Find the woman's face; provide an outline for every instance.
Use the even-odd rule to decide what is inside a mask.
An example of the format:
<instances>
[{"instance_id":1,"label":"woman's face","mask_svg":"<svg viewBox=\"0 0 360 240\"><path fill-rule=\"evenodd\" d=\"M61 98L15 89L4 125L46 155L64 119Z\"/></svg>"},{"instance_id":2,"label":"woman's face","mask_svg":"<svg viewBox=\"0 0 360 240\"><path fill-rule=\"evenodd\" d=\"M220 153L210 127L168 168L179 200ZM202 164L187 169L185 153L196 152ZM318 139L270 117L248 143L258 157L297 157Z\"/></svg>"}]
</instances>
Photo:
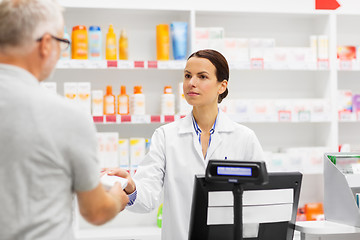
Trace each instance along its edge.
<instances>
[{"instance_id":1,"label":"woman's face","mask_svg":"<svg viewBox=\"0 0 360 240\"><path fill-rule=\"evenodd\" d=\"M217 105L218 99L218 95L222 93L226 90L227 85L227 81L218 82L216 75L216 68L207 58L191 57L187 62L184 72L184 76L183 89L185 98L188 103L193 106L198 106Z\"/></svg>"}]
</instances>

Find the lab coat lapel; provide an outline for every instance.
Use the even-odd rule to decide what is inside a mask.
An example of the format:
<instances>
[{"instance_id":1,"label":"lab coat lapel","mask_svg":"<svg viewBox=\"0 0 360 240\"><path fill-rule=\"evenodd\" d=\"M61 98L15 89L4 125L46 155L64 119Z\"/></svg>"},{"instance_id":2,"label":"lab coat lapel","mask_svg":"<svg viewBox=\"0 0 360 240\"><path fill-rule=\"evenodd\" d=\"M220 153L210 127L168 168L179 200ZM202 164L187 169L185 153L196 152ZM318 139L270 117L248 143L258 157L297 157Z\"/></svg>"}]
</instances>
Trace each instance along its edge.
<instances>
[{"instance_id":1,"label":"lab coat lapel","mask_svg":"<svg viewBox=\"0 0 360 240\"><path fill-rule=\"evenodd\" d=\"M212 159L213 155L217 148L221 145L222 139L219 133L215 130L215 131L211 138L211 142L209 147L207 151L206 160L207 163L208 161L208 160Z\"/></svg>"},{"instance_id":2,"label":"lab coat lapel","mask_svg":"<svg viewBox=\"0 0 360 240\"><path fill-rule=\"evenodd\" d=\"M193 125L192 119L192 115L191 113L187 115L182 119L180 120L183 122L181 122L179 130L179 134L192 134L193 141L193 145L195 149L196 153L201 161L205 164L204 158L202 152L201 146L199 142L199 139L195 132ZM188 151L188 149L184 149L184 151Z\"/></svg>"},{"instance_id":3,"label":"lab coat lapel","mask_svg":"<svg viewBox=\"0 0 360 240\"><path fill-rule=\"evenodd\" d=\"M204 165L205 165L205 162L202 152L201 144L199 143L199 139L195 132L193 134L193 146L194 146L199 158L200 158Z\"/></svg>"},{"instance_id":4,"label":"lab coat lapel","mask_svg":"<svg viewBox=\"0 0 360 240\"><path fill-rule=\"evenodd\" d=\"M215 131L211 139L211 142L207 152L206 161L207 162L211 159L215 159L216 157L215 151L220 147L223 140L221 136L221 133L234 131L234 124L232 120L230 120L220 109L215 129Z\"/></svg>"}]
</instances>

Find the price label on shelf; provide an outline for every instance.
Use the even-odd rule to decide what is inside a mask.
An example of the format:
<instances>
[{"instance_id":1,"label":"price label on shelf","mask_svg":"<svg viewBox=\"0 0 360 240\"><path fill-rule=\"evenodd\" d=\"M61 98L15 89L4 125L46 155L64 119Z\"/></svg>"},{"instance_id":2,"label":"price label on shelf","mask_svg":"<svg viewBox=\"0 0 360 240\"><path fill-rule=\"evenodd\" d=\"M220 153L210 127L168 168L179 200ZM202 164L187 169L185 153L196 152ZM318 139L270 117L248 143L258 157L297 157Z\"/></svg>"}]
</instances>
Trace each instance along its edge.
<instances>
[{"instance_id":1,"label":"price label on shelf","mask_svg":"<svg viewBox=\"0 0 360 240\"><path fill-rule=\"evenodd\" d=\"M134 67L134 63L133 61L123 60L119 60L118 63L118 68L121 69L133 69Z\"/></svg>"},{"instance_id":2,"label":"price label on shelf","mask_svg":"<svg viewBox=\"0 0 360 240\"><path fill-rule=\"evenodd\" d=\"M291 111L290 111L280 110L282 111L278 111L278 121L281 122L290 122L291 120Z\"/></svg>"},{"instance_id":3,"label":"price label on shelf","mask_svg":"<svg viewBox=\"0 0 360 240\"><path fill-rule=\"evenodd\" d=\"M57 63L56 68L61 69L71 68L71 60L59 60Z\"/></svg>"},{"instance_id":4,"label":"price label on shelf","mask_svg":"<svg viewBox=\"0 0 360 240\"><path fill-rule=\"evenodd\" d=\"M87 68L96 69L102 69L107 67L107 63L106 61L96 60L90 60L92 61L88 61L87 66Z\"/></svg>"},{"instance_id":5,"label":"price label on shelf","mask_svg":"<svg viewBox=\"0 0 360 240\"><path fill-rule=\"evenodd\" d=\"M130 123L131 121L131 115L121 115L120 121L122 122L120 123Z\"/></svg>"},{"instance_id":6,"label":"price label on shelf","mask_svg":"<svg viewBox=\"0 0 360 240\"><path fill-rule=\"evenodd\" d=\"M299 111L298 113L298 117L299 121L303 122L307 122L311 120L311 112L309 111Z\"/></svg>"},{"instance_id":7,"label":"price label on shelf","mask_svg":"<svg viewBox=\"0 0 360 240\"><path fill-rule=\"evenodd\" d=\"M114 60L115 61L111 60L108 60L107 63L107 67L110 68L117 68L118 64L118 61Z\"/></svg>"},{"instance_id":8,"label":"price label on shelf","mask_svg":"<svg viewBox=\"0 0 360 240\"><path fill-rule=\"evenodd\" d=\"M352 112L351 112L348 110L341 110L343 111L339 111L339 121L353 121L353 116Z\"/></svg>"},{"instance_id":9,"label":"price label on shelf","mask_svg":"<svg viewBox=\"0 0 360 240\"><path fill-rule=\"evenodd\" d=\"M158 69L169 69L170 68L170 64L169 61L157 61L158 67Z\"/></svg>"},{"instance_id":10,"label":"price label on shelf","mask_svg":"<svg viewBox=\"0 0 360 240\"><path fill-rule=\"evenodd\" d=\"M173 122L175 120L175 116L173 115L164 115L164 122L167 122L165 123L169 122Z\"/></svg>"},{"instance_id":11,"label":"price label on shelf","mask_svg":"<svg viewBox=\"0 0 360 240\"><path fill-rule=\"evenodd\" d=\"M171 61L171 63L170 67L173 69L184 69L186 65L186 61L184 60L173 60L175 61Z\"/></svg>"},{"instance_id":12,"label":"price label on shelf","mask_svg":"<svg viewBox=\"0 0 360 240\"><path fill-rule=\"evenodd\" d=\"M329 60L327 59L318 59L317 66L318 66L318 70L328 70L329 68Z\"/></svg>"},{"instance_id":13,"label":"price label on shelf","mask_svg":"<svg viewBox=\"0 0 360 240\"><path fill-rule=\"evenodd\" d=\"M145 65L144 61L134 61L134 67L137 68L144 68L145 66Z\"/></svg>"},{"instance_id":14,"label":"price label on shelf","mask_svg":"<svg viewBox=\"0 0 360 240\"><path fill-rule=\"evenodd\" d=\"M157 61L148 61L147 64L148 68L155 69L159 68L158 67Z\"/></svg>"},{"instance_id":15,"label":"price label on shelf","mask_svg":"<svg viewBox=\"0 0 360 240\"><path fill-rule=\"evenodd\" d=\"M117 120L116 115L106 115L105 118L106 123L116 123L117 121L116 122L116 118Z\"/></svg>"},{"instance_id":16,"label":"price label on shelf","mask_svg":"<svg viewBox=\"0 0 360 240\"><path fill-rule=\"evenodd\" d=\"M161 116L159 115L152 115L151 118L151 123L160 123L161 121Z\"/></svg>"},{"instance_id":17,"label":"price label on shelf","mask_svg":"<svg viewBox=\"0 0 360 240\"><path fill-rule=\"evenodd\" d=\"M131 118L131 123L150 123L150 116L148 115L132 115Z\"/></svg>"},{"instance_id":18,"label":"price label on shelf","mask_svg":"<svg viewBox=\"0 0 360 240\"><path fill-rule=\"evenodd\" d=\"M352 62L351 60L341 60L340 58L339 63L339 69L342 70L351 70L353 69Z\"/></svg>"},{"instance_id":19,"label":"price label on shelf","mask_svg":"<svg viewBox=\"0 0 360 240\"><path fill-rule=\"evenodd\" d=\"M261 58L253 58L252 60L251 58L250 65L251 69L264 69L264 60Z\"/></svg>"},{"instance_id":20,"label":"price label on shelf","mask_svg":"<svg viewBox=\"0 0 360 240\"><path fill-rule=\"evenodd\" d=\"M71 60L71 68L86 68L86 66L87 60Z\"/></svg>"},{"instance_id":21,"label":"price label on shelf","mask_svg":"<svg viewBox=\"0 0 360 240\"><path fill-rule=\"evenodd\" d=\"M103 123L104 121L104 117L102 116L93 116L93 121L96 123Z\"/></svg>"}]
</instances>

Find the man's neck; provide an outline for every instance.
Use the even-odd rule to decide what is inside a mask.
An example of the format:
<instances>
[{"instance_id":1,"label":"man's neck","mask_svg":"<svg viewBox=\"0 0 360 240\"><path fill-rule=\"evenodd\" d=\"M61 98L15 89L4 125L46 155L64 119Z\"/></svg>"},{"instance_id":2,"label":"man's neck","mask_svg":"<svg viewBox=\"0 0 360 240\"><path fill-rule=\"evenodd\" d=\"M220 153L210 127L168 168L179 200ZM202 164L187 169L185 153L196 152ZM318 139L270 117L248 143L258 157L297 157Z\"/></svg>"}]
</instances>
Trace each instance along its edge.
<instances>
[{"instance_id":1,"label":"man's neck","mask_svg":"<svg viewBox=\"0 0 360 240\"><path fill-rule=\"evenodd\" d=\"M0 53L0 63L5 64L7 64L19 67L31 73L35 78L39 79L39 72L36 61L34 61L34 59L31 54L27 55L24 55L16 56L8 54L4 54Z\"/></svg>"}]
</instances>

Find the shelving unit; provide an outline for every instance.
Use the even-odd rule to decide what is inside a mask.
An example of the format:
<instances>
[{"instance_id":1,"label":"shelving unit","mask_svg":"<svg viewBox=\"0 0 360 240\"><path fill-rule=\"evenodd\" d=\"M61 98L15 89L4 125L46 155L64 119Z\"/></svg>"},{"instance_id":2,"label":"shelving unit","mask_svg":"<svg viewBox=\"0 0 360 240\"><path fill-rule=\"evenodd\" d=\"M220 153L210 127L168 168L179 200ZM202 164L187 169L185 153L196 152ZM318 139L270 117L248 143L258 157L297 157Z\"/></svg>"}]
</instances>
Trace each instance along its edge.
<instances>
[{"instance_id":1,"label":"shelving unit","mask_svg":"<svg viewBox=\"0 0 360 240\"><path fill-rule=\"evenodd\" d=\"M57 82L59 94L63 95L63 83L68 81L81 82L91 82L92 89L105 89L105 85L112 85L116 95L119 91L121 85L126 85L129 95L135 85L142 85L146 98L146 117L124 123L118 117L114 123L96 123L97 131L118 131L121 138L140 137L150 138L154 130L165 122L164 117L160 115L160 96L165 85L171 85L178 100L178 85L183 79L183 69L186 62L173 60L166 62L156 61L155 25L162 23L170 23L174 21L184 21L189 23L189 53L195 50L194 37L195 27L224 27L225 37L236 38L274 38L278 47L309 47L310 35L326 35L329 39L329 61L325 67L322 62L310 62L300 66L289 62L280 66L273 63L264 62L264 69L254 69L250 62L229 62L230 68L229 95L227 99L271 99L275 100L298 99L323 99L329 101L331 106L329 121L283 122L279 121L271 122L238 121L255 131L265 151L277 152L283 149L294 147L326 147L331 151L337 151L339 144L345 143L358 144L359 120L345 121L338 120L337 103L337 90L342 89L349 89L360 93L360 70L355 63L350 70L344 64L342 69L336 58L336 45L360 45L360 34L354 30L354 24L360 20L360 13L354 13L354 9L359 8L359 3L351 2L349 6L338 11L314 11L313 1L306 0L296 6L284 0L272 2L263 0L239 1L224 0L221 5L202 1L171 3L164 1L156 3L145 1L135 2L128 1L62 0L62 4L65 8L65 20L68 31L75 25L100 25L104 39L109 23L113 24L118 38L121 29L125 28L128 32L130 60L110 64L106 61L59 61L53 81ZM307 202L318 202L323 200L322 174L305 174L299 206ZM148 227L156 227L156 214L152 213L145 216L147 222L139 223L138 218L131 216L123 232L117 232L119 239L127 239L126 229L139 229L133 232L133 238L147 239L141 232ZM80 219L77 228L80 239L95 239L82 230L94 231ZM123 224L123 219L130 214L126 212L115 219L109 226L113 229ZM155 234L149 234L155 239L159 239L160 232L155 229ZM152 117L160 117L160 121L151 121ZM174 119L181 117L175 114ZM240 116L234 115L235 120Z\"/></svg>"},{"instance_id":2,"label":"shelving unit","mask_svg":"<svg viewBox=\"0 0 360 240\"><path fill-rule=\"evenodd\" d=\"M337 31L337 42L338 46L353 45L357 46L360 45L360 32L355 31L351 28L351 24L355 21L360 21L360 14L349 13L344 13L337 15L337 23L336 27ZM349 64L345 63L345 67L340 62L338 66L337 77L337 84L339 90L350 90L354 93L360 93L360 79L359 62L360 56L358 56L356 60L352 62L349 68L345 68ZM348 144L359 145L360 141L356 133L360 130L359 125L360 117L359 119L356 113L352 113L349 117L345 116L342 120L339 121L339 144Z\"/></svg>"}]
</instances>

